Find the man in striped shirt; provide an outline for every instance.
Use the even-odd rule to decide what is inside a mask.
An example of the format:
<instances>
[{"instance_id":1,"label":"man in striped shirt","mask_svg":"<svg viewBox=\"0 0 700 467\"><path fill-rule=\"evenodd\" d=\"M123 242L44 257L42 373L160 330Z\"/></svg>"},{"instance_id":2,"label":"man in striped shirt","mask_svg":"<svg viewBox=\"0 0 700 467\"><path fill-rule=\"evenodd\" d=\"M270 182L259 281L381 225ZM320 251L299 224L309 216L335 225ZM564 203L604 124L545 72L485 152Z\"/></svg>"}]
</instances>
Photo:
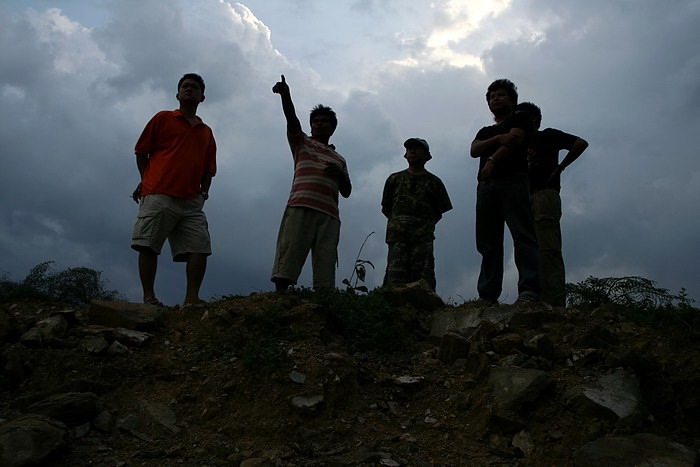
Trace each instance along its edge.
<instances>
[{"instance_id":1,"label":"man in striped shirt","mask_svg":"<svg viewBox=\"0 0 700 467\"><path fill-rule=\"evenodd\" d=\"M289 87L282 74L281 80L274 85L273 92L280 95L284 114L287 122L287 136L294 162L294 177L288 202L280 225L271 280L275 283L276 291L284 291L296 283L309 252L312 252L313 285L314 289L335 287L335 269L337 261L337 248L340 232L340 222L338 206L338 192L345 198L350 196L352 188L345 160L328 141L337 127L336 113L329 107L318 105L310 113L311 137L303 132L292 101Z\"/></svg>"}]
</instances>

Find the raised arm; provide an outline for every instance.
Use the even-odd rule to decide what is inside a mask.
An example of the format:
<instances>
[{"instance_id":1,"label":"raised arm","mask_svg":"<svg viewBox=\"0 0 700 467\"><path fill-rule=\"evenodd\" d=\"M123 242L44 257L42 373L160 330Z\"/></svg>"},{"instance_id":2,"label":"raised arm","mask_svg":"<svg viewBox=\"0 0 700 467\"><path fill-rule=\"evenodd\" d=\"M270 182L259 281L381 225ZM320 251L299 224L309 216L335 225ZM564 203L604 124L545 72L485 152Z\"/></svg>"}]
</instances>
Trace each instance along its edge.
<instances>
[{"instance_id":1,"label":"raised arm","mask_svg":"<svg viewBox=\"0 0 700 467\"><path fill-rule=\"evenodd\" d=\"M300 121L296 115L294 105L292 101L289 87L286 82L284 75L281 75L281 80L274 85L272 89L273 93L279 94L281 97L283 112L287 121L287 130L289 134L298 134L302 130Z\"/></svg>"}]
</instances>

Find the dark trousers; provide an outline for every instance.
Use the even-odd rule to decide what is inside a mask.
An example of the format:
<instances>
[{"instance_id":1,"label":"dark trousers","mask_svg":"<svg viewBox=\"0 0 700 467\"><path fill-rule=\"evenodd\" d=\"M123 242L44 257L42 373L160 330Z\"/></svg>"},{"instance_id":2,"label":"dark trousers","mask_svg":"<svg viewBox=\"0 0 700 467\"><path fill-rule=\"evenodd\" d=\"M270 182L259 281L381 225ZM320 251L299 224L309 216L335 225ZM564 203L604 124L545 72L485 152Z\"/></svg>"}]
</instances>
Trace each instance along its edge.
<instances>
[{"instance_id":1,"label":"dark trousers","mask_svg":"<svg viewBox=\"0 0 700 467\"><path fill-rule=\"evenodd\" d=\"M477 286L480 298L496 302L501 293L504 269L504 227L507 225L513 239L515 264L519 274L518 287L519 296L528 296L539 298L541 290L539 274L539 257L529 196L529 184L526 173L522 173L485 182L479 182L477 189L476 218L476 243L478 252L483 256Z\"/></svg>"}]
</instances>

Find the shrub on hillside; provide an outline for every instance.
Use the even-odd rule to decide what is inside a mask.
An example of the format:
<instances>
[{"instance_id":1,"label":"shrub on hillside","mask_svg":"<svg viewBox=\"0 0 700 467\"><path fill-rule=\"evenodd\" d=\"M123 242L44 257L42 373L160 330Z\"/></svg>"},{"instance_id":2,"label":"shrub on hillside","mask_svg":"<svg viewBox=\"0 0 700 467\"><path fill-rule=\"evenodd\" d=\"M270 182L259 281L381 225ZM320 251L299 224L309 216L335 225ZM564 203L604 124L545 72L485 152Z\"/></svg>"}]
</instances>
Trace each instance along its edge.
<instances>
[{"instance_id":1,"label":"shrub on hillside","mask_svg":"<svg viewBox=\"0 0 700 467\"><path fill-rule=\"evenodd\" d=\"M688 296L682 287L678 294L671 293L668 289L658 287L653 280L635 276L598 278L592 276L581 282L574 284L567 284L567 301L569 306L582 308L598 306L608 304L618 305L637 318L648 322L667 321L680 321L686 324L700 324L700 310L692 306L694 300Z\"/></svg>"},{"instance_id":2,"label":"shrub on hillside","mask_svg":"<svg viewBox=\"0 0 700 467\"><path fill-rule=\"evenodd\" d=\"M84 267L74 267L58 272L54 271L55 261L45 261L33 267L27 276L19 282L13 282L6 275L0 278L0 301L7 301L20 299L53 300L68 303L88 303L93 300L99 299L106 300L113 300L121 298L117 290L106 290L106 280L102 278L102 272Z\"/></svg>"}]
</instances>

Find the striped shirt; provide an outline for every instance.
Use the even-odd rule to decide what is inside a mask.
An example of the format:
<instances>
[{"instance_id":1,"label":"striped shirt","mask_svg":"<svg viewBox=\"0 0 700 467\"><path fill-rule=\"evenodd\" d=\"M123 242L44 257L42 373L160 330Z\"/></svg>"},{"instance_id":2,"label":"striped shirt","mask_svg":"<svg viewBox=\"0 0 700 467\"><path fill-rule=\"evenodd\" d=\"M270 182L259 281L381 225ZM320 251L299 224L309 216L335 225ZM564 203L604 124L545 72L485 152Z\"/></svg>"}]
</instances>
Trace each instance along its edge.
<instances>
[{"instance_id":1,"label":"striped shirt","mask_svg":"<svg viewBox=\"0 0 700 467\"><path fill-rule=\"evenodd\" d=\"M310 137L301 131L299 134L293 135L288 134L288 139L294 159L294 177L287 206L292 207L304 207L320 211L339 220L338 198L339 188L338 180L334 177L330 177L323 172L327 164L336 164L342 167L345 176L349 178L345 159L337 153L332 145L327 145Z\"/></svg>"}]
</instances>

